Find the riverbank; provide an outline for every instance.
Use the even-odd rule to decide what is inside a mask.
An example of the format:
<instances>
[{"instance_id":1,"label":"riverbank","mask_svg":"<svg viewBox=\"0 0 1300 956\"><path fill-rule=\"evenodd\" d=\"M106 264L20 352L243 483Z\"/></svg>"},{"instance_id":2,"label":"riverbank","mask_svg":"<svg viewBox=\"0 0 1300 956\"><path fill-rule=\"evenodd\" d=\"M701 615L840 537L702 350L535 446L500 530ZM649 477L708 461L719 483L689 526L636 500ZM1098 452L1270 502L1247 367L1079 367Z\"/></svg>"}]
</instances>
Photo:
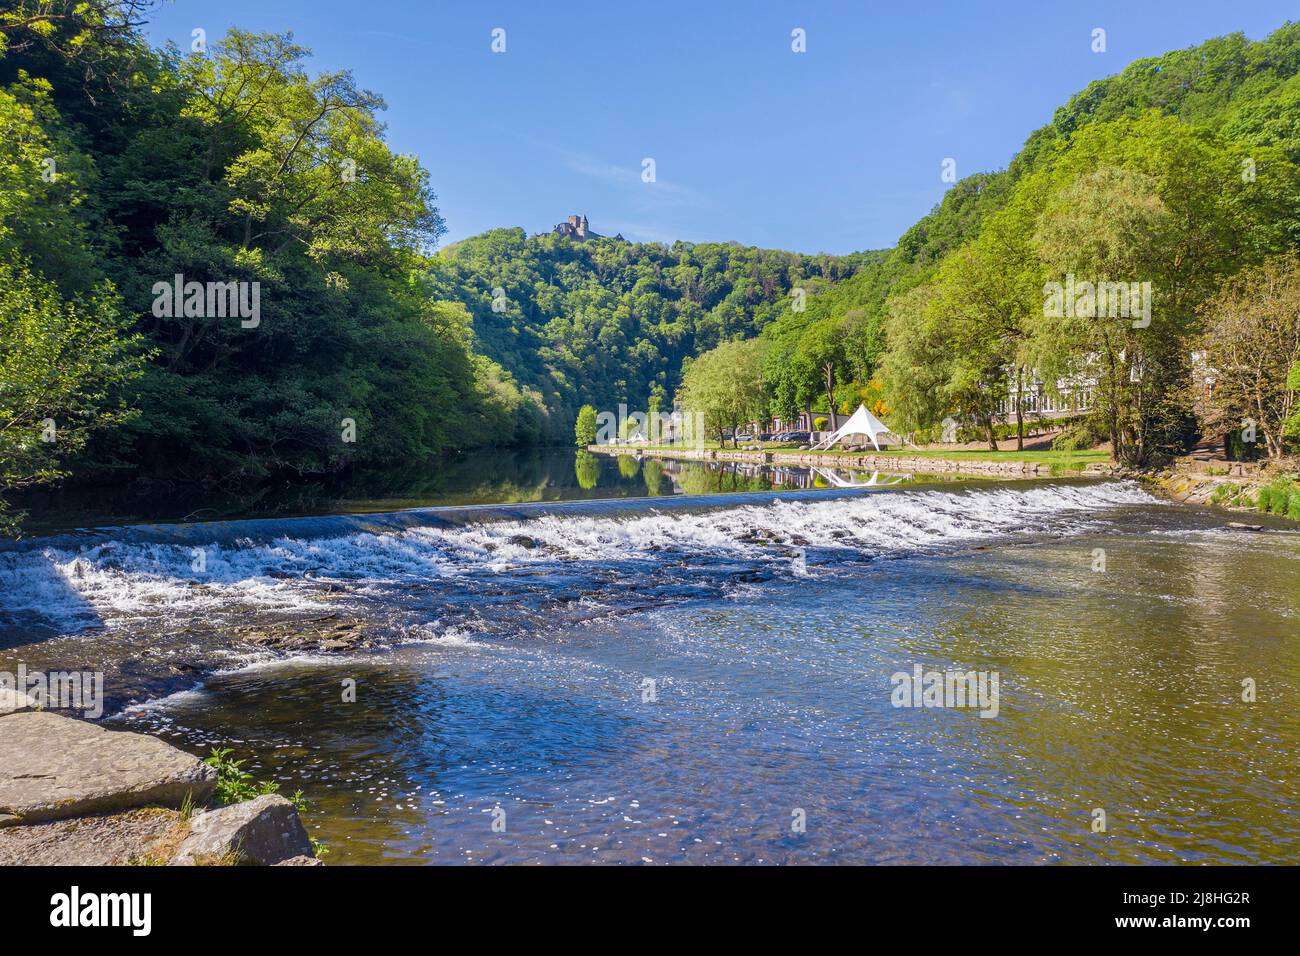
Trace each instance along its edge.
<instances>
[{"instance_id":1,"label":"riverbank","mask_svg":"<svg viewBox=\"0 0 1300 956\"><path fill-rule=\"evenodd\" d=\"M220 772L211 765L149 734L109 730L90 722L35 709L32 699L9 693L0 710L0 865L316 865L315 851L292 802L271 792L225 806L207 805L221 788Z\"/></svg>"},{"instance_id":2,"label":"riverbank","mask_svg":"<svg viewBox=\"0 0 1300 956\"><path fill-rule=\"evenodd\" d=\"M604 455L706 461L719 461L811 467L837 467L904 474L969 475L1003 478L1039 478L1060 475L1110 476L1118 472L1117 466L1107 460L1095 460L1095 456L1085 453L1075 456L1036 452L999 452L997 458L976 453L891 452L877 453L833 451L702 448L689 449L635 446L589 445L587 451Z\"/></svg>"},{"instance_id":3,"label":"riverbank","mask_svg":"<svg viewBox=\"0 0 1300 956\"><path fill-rule=\"evenodd\" d=\"M1155 493L1180 503L1217 507L1232 511L1269 514L1294 520L1300 516L1285 507L1260 508L1261 497L1280 483L1296 491L1296 476L1300 469L1300 463L1293 459L1279 462L1234 462L1218 459L1188 458L1179 459L1167 468L1134 476L1141 480Z\"/></svg>"},{"instance_id":4,"label":"riverbank","mask_svg":"<svg viewBox=\"0 0 1300 956\"><path fill-rule=\"evenodd\" d=\"M1232 511L1259 513L1260 494L1279 480L1300 472L1300 463L1293 460L1278 462L1239 462L1191 456L1179 459L1166 468L1147 470L1128 469L1110 460L1103 449L1076 453L960 450L945 452L932 449L872 453L835 451L704 448L683 449L662 447L589 445L587 451L615 457L624 457L742 463L779 466L837 468L900 474L922 474L983 477L993 479L1037 479L1060 476L1111 477L1137 480L1156 495L1183 504L1218 507ZM1270 513L1295 520L1297 515L1272 508Z\"/></svg>"}]
</instances>

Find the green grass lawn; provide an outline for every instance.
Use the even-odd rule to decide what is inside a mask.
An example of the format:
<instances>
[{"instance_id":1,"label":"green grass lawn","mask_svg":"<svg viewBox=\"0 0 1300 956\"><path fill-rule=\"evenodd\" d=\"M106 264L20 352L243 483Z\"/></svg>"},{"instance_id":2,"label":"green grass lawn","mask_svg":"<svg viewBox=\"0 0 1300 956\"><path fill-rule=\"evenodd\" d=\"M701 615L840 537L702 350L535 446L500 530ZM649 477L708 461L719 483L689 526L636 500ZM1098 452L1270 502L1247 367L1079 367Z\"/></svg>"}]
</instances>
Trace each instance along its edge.
<instances>
[{"instance_id":1,"label":"green grass lawn","mask_svg":"<svg viewBox=\"0 0 1300 956\"><path fill-rule=\"evenodd\" d=\"M1071 451L1045 450L1009 451L971 450L946 450L940 449L918 450L909 448L893 449L877 452L873 450L848 452L840 448L821 450L802 450L793 445L776 445L769 443L762 446L762 451L818 455L868 454L884 457L921 457L952 460L974 460L1028 462L1044 464L1068 470L1082 470L1089 464L1110 462L1110 456L1106 451L1099 449ZM721 446L714 440L694 447L716 450L734 450L743 451L744 447L733 449L730 443ZM674 451L673 446L630 446L657 451Z\"/></svg>"},{"instance_id":2,"label":"green grass lawn","mask_svg":"<svg viewBox=\"0 0 1300 956\"><path fill-rule=\"evenodd\" d=\"M1099 449L1069 451L1047 450L1006 451L974 450L932 450L890 449L876 454L887 456L914 457L927 457L957 460L1021 461L1059 465L1070 463L1087 464L1110 461L1110 456L1106 451Z\"/></svg>"},{"instance_id":3,"label":"green grass lawn","mask_svg":"<svg viewBox=\"0 0 1300 956\"><path fill-rule=\"evenodd\" d=\"M1105 450L1095 449L1072 451L1044 450L1008 451L922 449L900 448L877 452L870 448L867 452L854 452L850 454L868 454L879 457L920 458L930 458L957 461L971 460L997 462L1027 462L1046 465L1055 469L1081 471L1092 463L1106 463L1112 460ZM803 451L798 453L818 455L845 454L840 450ZM798 451L793 448L766 448L773 451Z\"/></svg>"}]
</instances>

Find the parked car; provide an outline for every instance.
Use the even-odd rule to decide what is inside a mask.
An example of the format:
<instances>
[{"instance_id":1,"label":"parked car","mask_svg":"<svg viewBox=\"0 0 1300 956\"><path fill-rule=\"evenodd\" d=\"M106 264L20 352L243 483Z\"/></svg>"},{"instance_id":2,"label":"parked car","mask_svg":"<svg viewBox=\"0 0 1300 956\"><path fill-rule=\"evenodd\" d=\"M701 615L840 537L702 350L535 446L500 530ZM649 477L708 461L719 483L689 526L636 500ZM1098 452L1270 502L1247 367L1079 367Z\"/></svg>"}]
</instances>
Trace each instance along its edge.
<instances>
[{"instance_id":1,"label":"parked car","mask_svg":"<svg viewBox=\"0 0 1300 956\"><path fill-rule=\"evenodd\" d=\"M811 441L811 433L804 431L785 432L778 436L776 440L786 443L805 443Z\"/></svg>"}]
</instances>

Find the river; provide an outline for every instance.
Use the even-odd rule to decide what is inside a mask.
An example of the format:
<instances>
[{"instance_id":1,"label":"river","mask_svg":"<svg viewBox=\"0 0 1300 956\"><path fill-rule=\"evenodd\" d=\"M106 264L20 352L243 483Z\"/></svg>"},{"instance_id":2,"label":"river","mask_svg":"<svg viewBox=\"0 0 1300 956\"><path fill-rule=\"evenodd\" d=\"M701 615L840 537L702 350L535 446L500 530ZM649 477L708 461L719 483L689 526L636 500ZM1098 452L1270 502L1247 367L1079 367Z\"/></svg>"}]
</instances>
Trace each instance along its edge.
<instances>
[{"instance_id":1,"label":"river","mask_svg":"<svg viewBox=\"0 0 1300 956\"><path fill-rule=\"evenodd\" d=\"M238 520L121 525L95 520L144 511L111 501L99 516L70 505L35 516L42 535L0 546L0 669L103 671L112 726L153 732L194 753L230 746L258 776L307 796L309 830L331 847L328 863L811 863L1300 862L1300 535L1280 524L1261 533L1231 527L1225 513L1163 503L1132 483L1112 481L944 482L857 474L574 456L571 452L524 458L525 476L502 463L464 468L465 485L395 489L246 508ZM899 677L921 670L975 672L996 679L996 708L897 706ZM324 619L361 628L365 645L341 653L267 648L246 637Z\"/></svg>"}]
</instances>

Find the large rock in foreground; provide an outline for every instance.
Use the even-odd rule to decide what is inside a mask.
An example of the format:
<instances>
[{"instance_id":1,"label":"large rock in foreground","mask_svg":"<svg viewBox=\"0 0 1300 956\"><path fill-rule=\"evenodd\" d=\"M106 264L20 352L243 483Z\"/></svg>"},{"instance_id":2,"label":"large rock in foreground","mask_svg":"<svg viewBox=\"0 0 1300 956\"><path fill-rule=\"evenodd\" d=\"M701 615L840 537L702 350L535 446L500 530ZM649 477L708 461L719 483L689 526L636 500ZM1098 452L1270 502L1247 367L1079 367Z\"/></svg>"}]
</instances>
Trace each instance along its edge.
<instances>
[{"instance_id":1,"label":"large rock in foreground","mask_svg":"<svg viewBox=\"0 0 1300 956\"><path fill-rule=\"evenodd\" d=\"M179 865L219 862L234 862L261 865L275 865L299 857L315 857L309 837L292 803L283 797L271 794L196 816L191 822L191 832L179 848L172 863Z\"/></svg>"},{"instance_id":2,"label":"large rock in foreground","mask_svg":"<svg viewBox=\"0 0 1300 956\"><path fill-rule=\"evenodd\" d=\"M216 772L197 758L155 738L132 732L106 730L96 725L47 712L27 712L0 717L0 824L31 823L122 810L146 805L179 807L189 795L197 805L207 799L215 785Z\"/></svg>"},{"instance_id":3,"label":"large rock in foreground","mask_svg":"<svg viewBox=\"0 0 1300 956\"><path fill-rule=\"evenodd\" d=\"M177 810L148 807L115 813L4 827L0 827L0 867L19 865L50 866L120 866L135 863L155 863L168 861L188 830Z\"/></svg>"}]
</instances>

